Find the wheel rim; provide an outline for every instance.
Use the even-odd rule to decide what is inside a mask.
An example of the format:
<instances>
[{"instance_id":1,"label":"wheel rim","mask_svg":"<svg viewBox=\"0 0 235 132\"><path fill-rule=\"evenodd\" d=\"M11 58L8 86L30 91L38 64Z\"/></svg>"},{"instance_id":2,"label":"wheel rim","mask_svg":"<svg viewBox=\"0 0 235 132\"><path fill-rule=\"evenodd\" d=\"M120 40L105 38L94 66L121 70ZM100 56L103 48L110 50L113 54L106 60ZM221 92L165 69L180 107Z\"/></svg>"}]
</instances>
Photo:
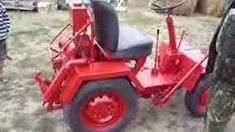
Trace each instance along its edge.
<instances>
[{"instance_id":1,"label":"wheel rim","mask_svg":"<svg viewBox=\"0 0 235 132\"><path fill-rule=\"evenodd\" d=\"M198 103L198 107L200 112L204 113L206 110L208 102L209 88L206 88L201 92L200 97Z\"/></svg>"},{"instance_id":2,"label":"wheel rim","mask_svg":"<svg viewBox=\"0 0 235 132\"><path fill-rule=\"evenodd\" d=\"M85 124L86 125L91 128L98 129L104 129L120 120L123 117L126 110L126 102L121 96L114 92L101 92L93 96L86 101L85 102L81 108L82 109L80 113L83 120Z\"/></svg>"}]
</instances>

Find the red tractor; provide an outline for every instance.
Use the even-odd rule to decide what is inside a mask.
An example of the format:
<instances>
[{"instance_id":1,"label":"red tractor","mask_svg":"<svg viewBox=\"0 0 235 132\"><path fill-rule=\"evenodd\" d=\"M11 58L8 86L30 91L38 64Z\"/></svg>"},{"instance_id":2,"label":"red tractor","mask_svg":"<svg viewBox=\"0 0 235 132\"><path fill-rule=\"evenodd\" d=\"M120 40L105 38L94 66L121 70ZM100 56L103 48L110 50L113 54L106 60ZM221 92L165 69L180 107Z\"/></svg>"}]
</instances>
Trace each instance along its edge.
<instances>
[{"instance_id":1,"label":"red tractor","mask_svg":"<svg viewBox=\"0 0 235 132\"><path fill-rule=\"evenodd\" d=\"M205 70L205 64L207 60L207 56L200 51L190 46L187 42L183 41L183 33L180 41L176 41L175 32L171 11L182 4L182 3L166 7L162 7L152 2L152 6L154 10L163 10L166 14L166 21L169 34L169 43L163 42L158 45L159 29L157 33L157 40L154 64L149 64L148 57L152 52L153 46L153 41L140 32L126 25L119 23L117 14L112 5L102 0L91 0L90 4L75 4L71 7L70 16L71 14L70 23L64 27L54 39L50 42L50 48L53 52L51 60L54 71L54 75L51 80L42 78L40 72L35 73L35 78L39 85L43 96L43 104L50 112L59 109L63 109L65 118L68 123L74 132L117 132L122 130L136 115L139 97L152 99L152 104L158 106L166 103L176 90L183 88L187 91L186 96L186 105L190 112L195 116L204 116L206 108L209 84L209 76L204 74ZM64 38L62 34L69 26L72 29L71 34L63 40L60 38ZM57 44L55 40L61 40Z\"/></svg>"}]
</instances>

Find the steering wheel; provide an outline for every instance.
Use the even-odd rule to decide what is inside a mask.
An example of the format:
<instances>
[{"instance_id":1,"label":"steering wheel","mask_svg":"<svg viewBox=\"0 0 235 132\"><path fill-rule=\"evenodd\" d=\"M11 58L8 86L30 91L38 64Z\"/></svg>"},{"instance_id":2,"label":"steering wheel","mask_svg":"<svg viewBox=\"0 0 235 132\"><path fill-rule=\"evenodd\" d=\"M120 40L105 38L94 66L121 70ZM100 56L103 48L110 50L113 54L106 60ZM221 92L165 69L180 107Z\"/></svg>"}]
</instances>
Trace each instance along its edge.
<instances>
[{"instance_id":1,"label":"steering wheel","mask_svg":"<svg viewBox=\"0 0 235 132\"><path fill-rule=\"evenodd\" d=\"M184 4L185 2L185 0L182 1L173 5L163 7L157 3L157 2L160 0L151 2L151 4L150 8L157 11L171 11L176 8Z\"/></svg>"}]
</instances>

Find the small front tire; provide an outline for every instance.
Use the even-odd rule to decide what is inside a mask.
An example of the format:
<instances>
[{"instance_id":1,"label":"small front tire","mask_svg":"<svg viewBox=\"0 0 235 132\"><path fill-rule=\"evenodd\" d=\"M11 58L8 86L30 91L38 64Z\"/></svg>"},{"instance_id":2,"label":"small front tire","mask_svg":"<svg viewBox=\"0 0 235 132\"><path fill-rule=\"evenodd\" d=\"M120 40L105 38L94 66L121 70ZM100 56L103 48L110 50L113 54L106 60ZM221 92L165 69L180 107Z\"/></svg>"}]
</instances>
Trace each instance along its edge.
<instances>
[{"instance_id":1,"label":"small front tire","mask_svg":"<svg viewBox=\"0 0 235 132\"><path fill-rule=\"evenodd\" d=\"M211 85L211 79L210 75L202 75L198 82L193 90L194 91L187 91L185 98L185 104L187 108L191 113L194 117L204 117L206 114L207 105L209 96L209 89Z\"/></svg>"}]
</instances>

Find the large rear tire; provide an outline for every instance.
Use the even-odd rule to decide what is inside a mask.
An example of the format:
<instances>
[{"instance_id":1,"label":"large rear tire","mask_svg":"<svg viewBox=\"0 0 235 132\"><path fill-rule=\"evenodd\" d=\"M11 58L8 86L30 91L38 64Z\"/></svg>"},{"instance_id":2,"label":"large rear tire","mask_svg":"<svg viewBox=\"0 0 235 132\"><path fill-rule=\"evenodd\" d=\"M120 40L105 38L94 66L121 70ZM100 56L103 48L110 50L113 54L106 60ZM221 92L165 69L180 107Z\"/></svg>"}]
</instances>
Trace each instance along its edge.
<instances>
[{"instance_id":1,"label":"large rear tire","mask_svg":"<svg viewBox=\"0 0 235 132\"><path fill-rule=\"evenodd\" d=\"M187 91L185 98L185 104L187 108L191 113L194 117L204 117L206 114L207 105L209 96L209 90L211 83L211 79L210 75L202 75L198 82L193 90L194 91Z\"/></svg>"},{"instance_id":2,"label":"large rear tire","mask_svg":"<svg viewBox=\"0 0 235 132\"><path fill-rule=\"evenodd\" d=\"M74 132L118 132L125 128L129 123L135 116L137 112L137 107L138 97L136 91L128 80L123 78L119 78L117 79L113 79L94 81L85 83L81 88L73 99L70 104L65 105L64 109L64 113L67 121L69 125Z\"/></svg>"}]
</instances>

